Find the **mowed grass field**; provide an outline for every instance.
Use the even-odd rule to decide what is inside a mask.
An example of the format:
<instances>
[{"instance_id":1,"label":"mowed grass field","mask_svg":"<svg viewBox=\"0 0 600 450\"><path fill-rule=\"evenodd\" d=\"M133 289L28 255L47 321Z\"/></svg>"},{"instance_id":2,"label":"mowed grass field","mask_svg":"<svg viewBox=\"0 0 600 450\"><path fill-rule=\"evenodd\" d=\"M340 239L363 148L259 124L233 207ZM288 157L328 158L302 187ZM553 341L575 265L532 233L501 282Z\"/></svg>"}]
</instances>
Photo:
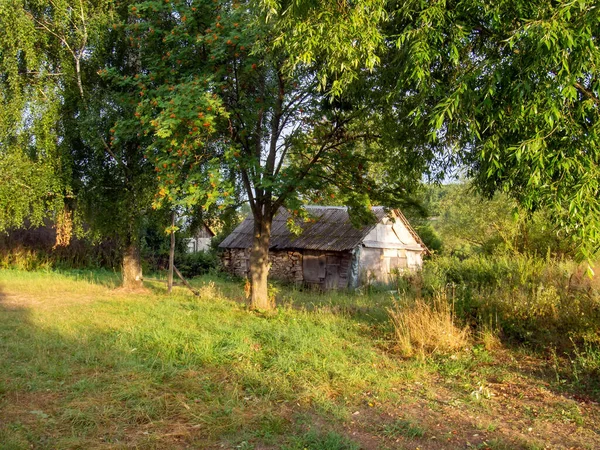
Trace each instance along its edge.
<instances>
[{"instance_id":1,"label":"mowed grass field","mask_svg":"<svg viewBox=\"0 0 600 450\"><path fill-rule=\"evenodd\" d=\"M516 348L487 349L476 342L466 350L442 357L404 359L397 355L393 329L386 310L393 303L389 292L362 294L300 292L282 287L276 292L279 308L269 316L249 311L245 305L242 282L207 277L191 280L202 294L196 298L180 287L169 297L161 283L149 283L146 293L132 293L117 289L118 277L108 272L25 272L0 270L0 449L172 449L185 448L230 449L545 449L600 448L600 409L596 393L575 382L563 369L570 362L555 353L531 352Z\"/></svg>"}]
</instances>

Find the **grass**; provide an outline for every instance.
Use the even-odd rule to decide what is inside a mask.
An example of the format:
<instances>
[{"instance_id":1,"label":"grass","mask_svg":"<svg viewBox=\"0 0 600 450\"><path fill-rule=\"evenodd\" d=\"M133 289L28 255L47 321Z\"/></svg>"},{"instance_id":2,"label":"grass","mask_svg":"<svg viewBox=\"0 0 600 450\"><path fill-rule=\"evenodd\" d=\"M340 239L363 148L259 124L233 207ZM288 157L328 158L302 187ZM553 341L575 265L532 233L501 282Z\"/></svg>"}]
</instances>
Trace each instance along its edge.
<instances>
[{"instance_id":1,"label":"grass","mask_svg":"<svg viewBox=\"0 0 600 450\"><path fill-rule=\"evenodd\" d=\"M395 421L387 424L383 427L382 431L385 436L390 438L395 439L401 436L404 436L411 439L423 437L425 433L424 429L420 426L416 424L409 420L399 419Z\"/></svg>"},{"instance_id":2,"label":"grass","mask_svg":"<svg viewBox=\"0 0 600 450\"><path fill-rule=\"evenodd\" d=\"M394 327L397 342L400 353L406 358L417 354L422 357L427 354L444 353L452 353L467 347L469 343L470 331L467 327L460 327L456 324L453 310L446 297L438 294L434 298L431 304L419 299L409 303L401 305L397 304L394 308L389 311Z\"/></svg>"},{"instance_id":3,"label":"grass","mask_svg":"<svg viewBox=\"0 0 600 450\"><path fill-rule=\"evenodd\" d=\"M191 281L202 293L198 299L180 287L169 297L161 283L148 283L148 291L138 294L115 289L119 281L115 273L99 271L31 272L0 270L0 449L51 448L282 448L287 449L424 448L454 448L496 441L518 448L545 439L554 446L564 441L571 446L600 445L600 438L594 433L600 412L597 406L573 399L571 385L556 380L554 367L561 358L545 363L543 359L517 350L467 348L447 356L416 360L402 360L393 351L393 328L385 311L394 303L388 292L320 294L278 287L278 310L269 316L248 311L244 303L243 285L238 281L206 276ZM539 417L532 416L524 407L534 408L542 395L546 411ZM524 434L518 421L529 421L543 437ZM484 385L490 397L473 402L471 393ZM498 427L481 431L480 423L493 423ZM552 433L542 431L548 422L554 427ZM507 400L515 409L506 410ZM573 425L581 431L571 433ZM548 373L538 370L547 366Z\"/></svg>"}]
</instances>

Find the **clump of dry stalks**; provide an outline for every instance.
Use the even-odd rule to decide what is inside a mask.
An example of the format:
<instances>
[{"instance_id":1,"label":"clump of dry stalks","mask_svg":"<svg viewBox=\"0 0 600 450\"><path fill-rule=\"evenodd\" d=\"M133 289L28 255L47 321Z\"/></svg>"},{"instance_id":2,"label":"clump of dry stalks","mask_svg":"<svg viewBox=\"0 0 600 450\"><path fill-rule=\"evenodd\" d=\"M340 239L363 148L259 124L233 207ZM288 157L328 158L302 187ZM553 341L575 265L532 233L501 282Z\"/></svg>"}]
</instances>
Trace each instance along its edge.
<instances>
[{"instance_id":1,"label":"clump of dry stalks","mask_svg":"<svg viewBox=\"0 0 600 450\"><path fill-rule=\"evenodd\" d=\"M434 354L449 354L462 349L469 345L470 339L470 331L468 327L460 327L455 323L454 310L445 293L437 293L429 303L420 298L402 304L396 303L394 307L388 309L394 327L398 350L403 357L422 356Z\"/></svg>"}]
</instances>

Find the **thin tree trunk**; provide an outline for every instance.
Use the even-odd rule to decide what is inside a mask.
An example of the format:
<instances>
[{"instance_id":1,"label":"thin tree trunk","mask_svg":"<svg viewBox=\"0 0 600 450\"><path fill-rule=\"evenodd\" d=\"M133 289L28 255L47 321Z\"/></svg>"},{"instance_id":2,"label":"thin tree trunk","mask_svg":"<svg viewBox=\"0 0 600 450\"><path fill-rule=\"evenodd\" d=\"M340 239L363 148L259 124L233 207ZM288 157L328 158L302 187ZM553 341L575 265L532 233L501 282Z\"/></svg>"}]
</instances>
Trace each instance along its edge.
<instances>
[{"instance_id":1,"label":"thin tree trunk","mask_svg":"<svg viewBox=\"0 0 600 450\"><path fill-rule=\"evenodd\" d=\"M141 259L139 247L134 243L130 243L125 250L123 258L123 287L127 289L140 289L143 287L143 283Z\"/></svg>"},{"instance_id":2,"label":"thin tree trunk","mask_svg":"<svg viewBox=\"0 0 600 450\"><path fill-rule=\"evenodd\" d=\"M168 289L168 293L171 293L173 284L174 257L175 247L175 234L174 230L175 222L175 212L172 213L171 230L170 237L171 235L169 258L168 278L167 283Z\"/></svg>"},{"instance_id":3,"label":"thin tree trunk","mask_svg":"<svg viewBox=\"0 0 600 450\"><path fill-rule=\"evenodd\" d=\"M255 219L254 236L252 249L250 257L251 298L251 308L257 310L271 310L274 306L268 295L268 285L269 259L269 250L272 220L265 218L261 221Z\"/></svg>"}]
</instances>

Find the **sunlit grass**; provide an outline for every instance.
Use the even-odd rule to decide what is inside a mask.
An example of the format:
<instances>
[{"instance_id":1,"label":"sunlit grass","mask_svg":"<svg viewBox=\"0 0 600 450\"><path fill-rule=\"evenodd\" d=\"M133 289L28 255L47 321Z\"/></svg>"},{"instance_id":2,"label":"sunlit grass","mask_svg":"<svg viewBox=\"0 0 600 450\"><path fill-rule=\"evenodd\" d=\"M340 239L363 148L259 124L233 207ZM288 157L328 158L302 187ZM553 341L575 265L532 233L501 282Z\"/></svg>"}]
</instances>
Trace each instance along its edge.
<instances>
[{"instance_id":1,"label":"sunlit grass","mask_svg":"<svg viewBox=\"0 0 600 450\"><path fill-rule=\"evenodd\" d=\"M178 287L172 296L163 295L164 285L152 282L147 293L128 293L110 289L118 284L118 279L110 273L34 273L2 271L0 275L0 300L7 309L0 309L0 334L3 344L0 349L4 391L44 392L49 389L60 393L60 415L51 415L60 429L68 434L96 435L119 424L148 424L181 416L208 439L216 439L255 425L265 413L278 417L279 405L285 403L326 412L335 410L338 417L348 417L343 400L367 389L386 397L390 383L414 376L414 369L389 357L370 339L365 338L365 325L345 314L338 314L318 301L310 302L310 293L291 293L305 302L286 301L272 316L249 312L242 301L237 301L238 283L197 279L193 284L202 292L200 297L191 296L184 288Z\"/></svg>"}]
</instances>

